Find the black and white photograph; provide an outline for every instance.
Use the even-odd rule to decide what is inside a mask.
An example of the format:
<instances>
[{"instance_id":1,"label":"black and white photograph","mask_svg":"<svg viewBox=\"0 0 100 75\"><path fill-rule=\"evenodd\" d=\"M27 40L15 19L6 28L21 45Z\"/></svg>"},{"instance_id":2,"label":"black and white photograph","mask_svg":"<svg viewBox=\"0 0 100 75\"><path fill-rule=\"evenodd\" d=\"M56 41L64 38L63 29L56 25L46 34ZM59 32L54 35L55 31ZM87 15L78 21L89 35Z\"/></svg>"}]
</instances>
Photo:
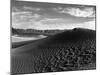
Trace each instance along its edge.
<instances>
[{"instance_id":1,"label":"black and white photograph","mask_svg":"<svg viewBox=\"0 0 100 75\"><path fill-rule=\"evenodd\" d=\"M94 5L89 5L73 4L61 3L43 2L31 1L11 0L11 9L10 7L11 13L11 39L11 67L11 74L30 74L41 73L60 72L78 71L87 70L96 70L96 6Z\"/></svg>"}]
</instances>

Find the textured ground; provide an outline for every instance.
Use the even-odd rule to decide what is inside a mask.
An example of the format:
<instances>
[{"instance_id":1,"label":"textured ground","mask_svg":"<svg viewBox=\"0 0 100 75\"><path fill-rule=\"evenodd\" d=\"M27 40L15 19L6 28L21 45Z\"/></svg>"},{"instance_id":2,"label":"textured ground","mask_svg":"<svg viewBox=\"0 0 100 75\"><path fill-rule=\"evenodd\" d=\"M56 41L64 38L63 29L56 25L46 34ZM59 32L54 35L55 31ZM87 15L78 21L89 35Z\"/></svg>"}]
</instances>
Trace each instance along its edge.
<instances>
[{"instance_id":1,"label":"textured ground","mask_svg":"<svg viewBox=\"0 0 100 75\"><path fill-rule=\"evenodd\" d=\"M32 41L27 43L28 42L19 43L15 44L14 48L12 48L11 53L11 73L14 74L32 73L52 72L65 71L83 70L95 69L96 67L96 35L95 31L89 30L79 29L75 29L71 31L69 31L55 35L54 36L43 39L33 42Z\"/></svg>"}]
</instances>

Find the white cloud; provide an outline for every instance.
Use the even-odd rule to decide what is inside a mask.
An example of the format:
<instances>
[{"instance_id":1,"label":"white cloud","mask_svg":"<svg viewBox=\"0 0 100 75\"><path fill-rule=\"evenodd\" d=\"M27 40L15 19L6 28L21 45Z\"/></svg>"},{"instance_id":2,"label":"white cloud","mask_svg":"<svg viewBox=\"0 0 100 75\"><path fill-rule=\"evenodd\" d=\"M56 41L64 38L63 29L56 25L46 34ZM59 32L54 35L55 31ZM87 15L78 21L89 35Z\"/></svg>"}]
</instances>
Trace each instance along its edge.
<instances>
[{"instance_id":1,"label":"white cloud","mask_svg":"<svg viewBox=\"0 0 100 75\"><path fill-rule=\"evenodd\" d=\"M74 22L73 21L69 19L57 18L45 18L39 21L41 22L41 23L45 25L53 25L54 27L54 23L56 25L68 24L72 24L72 22L75 23L78 23L76 21Z\"/></svg>"},{"instance_id":2,"label":"white cloud","mask_svg":"<svg viewBox=\"0 0 100 75\"><path fill-rule=\"evenodd\" d=\"M12 27L17 28L27 29L30 28L43 30L48 29L72 29L78 27L82 28L86 28L95 30L95 21L90 21L82 23L76 22L75 20L75 22L69 19L57 18L42 18L41 20L37 20L40 19L42 15L36 14L31 13L33 12L27 11L19 11L17 12L12 12ZM88 17L86 16L90 17L91 15L89 15L89 13L87 14L88 13L85 13L90 11L88 9L84 9L85 11L82 10L78 8L79 9L71 9L73 8L69 9L67 8L66 12L62 12L64 13L68 13L68 14L80 17ZM92 14L92 12L90 12L90 14Z\"/></svg>"},{"instance_id":3,"label":"white cloud","mask_svg":"<svg viewBox=\"0 0 100 75\"><path fill-rule=\"evenodd\" d=\"M33 17L36 18L36 19L41 17L42 16L38 14L34 14Z\"/></svg>"},{"instance_id":4,"label":"white cloud","mask_svg":"<svg viewBox=\"0 0 100 75\"><path fill-rule=\"evenodd\" d=\"M24 5L23 9L26 10L38 11L42 10L40 9L42 8L38 8L25 6Z\"/></svg>"},{"instance_id":5,"label":"white cloud","mask_svg":"<svg viewBox=\"0 0 100 75\"><path fill-rule=\"evenodd\" d=\"M63 9L62 7L55 7L57 8L52 8L52 10L57 11L59 11Z\"/></svg>"},{"instance_id":6,"label":"white cloud","mask_svg":"<svg viewBox=\"0 0 100 75\"><path fill-rule=\"evenodd\" d=\"M39 14L32 14L34 13L27 11L23 11L25 12L12 12L12 19L13 21L20 20L18 21L28 19L26 20L30 19L28 20L33 19L37 19L41 17Z\"/></svg>"},{"instance_id":7,"label":"white cloud","mask_svg":"<svg viewBox=\"0 0 100 75\"><path fill-rule=\"evenodd\" d=\"M65 8L61 11L58 11L61 13L65 13L69 14L73 16L80 17L95 17L95 13L94 8L90 7L84 8L80 9L82 8L76 8L68 7L70 8Z\"/></svg>"},{"instance_id":8,"label":"white cloud","mask_svg":"<svg viewBox=\"0 0 100 75\"><path fill-rule=\"evenodd\" d=\"M21 9L17 9L19 8L13 6L12 8L12 12L17 12L21 11Z\"/></svg>"},{"instance_id":9,"label":"white cloud","mask_svg":"<svg viewBox=\"0 0 100 75\"><path fill-rule=\"evenodd\" d=\"M27 29L29 25L30 26L36 24L36 20L40 19L41 15L37 14L33 14L33 13L28 11L25 11L21 12L12 12L12 27L17 28L23 28Z\"/></svg>"},{"instance_id":10,"label":"white cloud","mask_svg":"<svg viewBox=\"0 0 100 75\"><path fill-rule=\"evenodd\" d=\"M83 24L83 28L86 28L95 30L95 21L90 21L88 22L84 22Z\"/></svg>"},{"instance_id":11,"label":"white cloud","mask_svg":"<svg viewBox=\"0 0 100 75\"><path fill-rule=\"evenodd\" d=\"M44 24L38 27L41 27L39 28L37 29L62 29L60 30L65 29L71 29L79 27L80 28L85 28L95 30L95 21L88 21L90 22L78 23L69 24L65 23L60 23L48 24ZM42 23L41 22L41 24L42 24Z\"/></svg>"},{"instance_id":12,"label":"white cloud","mask_svg":"<svg viewBox=\"0 0 100 75\"><path fill-rule=\"evenodd\" d=\"M27 11L22 11L24 12L20 11L18 12L12 12L12 17L18 15L25 15L23 14L28 15L32 14L32 12Z\"/></svg>"},{"instance_id":13,"label":"white cloud","mask_svg":"<svg viewBox=\"0 0 100 75\"><path fill-rule=\"evenodd\" d=\"M35 29L44 30L49 29L47 30L54 29L61 29L59 30L68 29L72 29L77 27L82 28L86 28L90 29L95 30L95 21L90 21L82 23L74 23L70 24L64 23L56 23L58 22L50 23L42 23L47 20L45 19L41 21L36 21L34 20L30 22L25 22L15 23L14 27L16 28L29 29L27 28ZM47 21L52 21L54 20L50 20L50 19ZM55 18L54 21L56 20Z\"/></svg>"}]
</instances>

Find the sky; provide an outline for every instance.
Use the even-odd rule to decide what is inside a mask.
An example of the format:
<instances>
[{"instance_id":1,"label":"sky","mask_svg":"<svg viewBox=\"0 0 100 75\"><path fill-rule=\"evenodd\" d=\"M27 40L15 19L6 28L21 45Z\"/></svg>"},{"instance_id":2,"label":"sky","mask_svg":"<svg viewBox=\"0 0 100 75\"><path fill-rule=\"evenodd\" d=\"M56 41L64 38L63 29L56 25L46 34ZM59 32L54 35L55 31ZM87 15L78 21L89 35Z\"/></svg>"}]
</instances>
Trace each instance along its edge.
<instances>
[{"instance_id":1,"label":"sky","mask_svg":"<svg viewBox=\"0 0 100 75\"><path fill-rule=\"evenodd\" d=\"M95 30L95 23L96 11L96 7L94 6L84 5L66 4L50 3L42 2L24 1L16 0L12 0L11 3L11 15L12 23L11 23L13 28L22 29L32 29L45 30L49 29L47 30L58 29L62 30L65 29L72 29L77 27L82 28L86 28L90 29Z\"/></svg>"}]
</instances>

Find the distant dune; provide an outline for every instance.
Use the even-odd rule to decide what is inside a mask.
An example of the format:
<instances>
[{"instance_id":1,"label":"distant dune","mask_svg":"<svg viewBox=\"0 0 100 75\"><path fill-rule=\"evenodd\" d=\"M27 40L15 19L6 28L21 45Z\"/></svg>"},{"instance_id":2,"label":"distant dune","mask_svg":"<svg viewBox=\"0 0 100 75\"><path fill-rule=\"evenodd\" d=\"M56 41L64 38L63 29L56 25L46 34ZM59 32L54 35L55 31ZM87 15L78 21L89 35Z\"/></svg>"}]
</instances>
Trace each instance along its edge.
<instances>
[{"instance_id":1,"label":"distant dune","mask_svg":"<svg viewBox=\"0 0 100 75\"><path fill-rule=\"evenodd\" d=\"M51 30L44 30L30 29L20 29L12 28L12 35L16 35L25 36L29 37L27 36L38 36L39 35L50 36L60 33L64 32L65 31L67 30L61 30L57 29L53 30L55 29Z\"/></svg>"},{"instance_id":2,"label":"distant dune","mask_svg":"<svg viewBox=\"0 0 100 75\"><path fill-rule=\"evenodd\" d=\"M66 31L61 33L55 34L57 35L50 36L46 38L40 39L36 41L34 41L20 42L14 45L13 43L13 47L11 51L11 66L12 74L32 73L49 72L65 71L78 70L94 69L96 68L95 63L96 65L96 31L87 29L75 28L76 29Z\"/></svg>"}]
</instances>

